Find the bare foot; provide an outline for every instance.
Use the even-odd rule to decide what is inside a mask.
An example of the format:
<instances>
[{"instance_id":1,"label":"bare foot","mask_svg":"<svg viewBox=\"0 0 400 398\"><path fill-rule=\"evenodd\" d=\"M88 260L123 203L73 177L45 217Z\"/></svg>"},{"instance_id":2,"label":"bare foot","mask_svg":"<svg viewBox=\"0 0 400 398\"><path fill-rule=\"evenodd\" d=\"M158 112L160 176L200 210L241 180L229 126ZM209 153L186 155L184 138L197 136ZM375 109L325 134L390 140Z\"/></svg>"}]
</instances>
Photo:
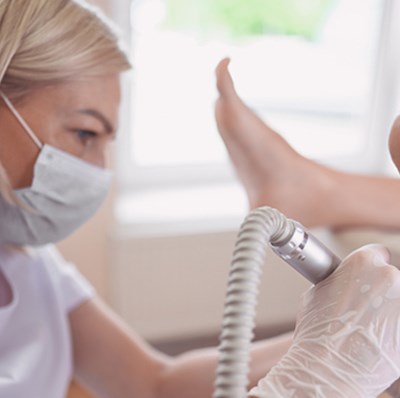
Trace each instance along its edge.
<instances>
[{"instance_id":1,"label":"bare foot","mask_svg":"<svg viewBox=\"0 0 400 398\"><path fill-rule=\"evenodd\" d=\"M238 176L245 188L251 208L267 205L278 209L287 216L297 220L308 226L317 226L332 222L327 214L325 198L329 195L335 183L335 172L305 158L292 149L285 140L268 126L250 109L243 102L238 96L228 70L229 59L223 59L216 68L217 86L220 95L216 103L215 112L218 129L228 151Z\"/></svg>"}]
</instances>

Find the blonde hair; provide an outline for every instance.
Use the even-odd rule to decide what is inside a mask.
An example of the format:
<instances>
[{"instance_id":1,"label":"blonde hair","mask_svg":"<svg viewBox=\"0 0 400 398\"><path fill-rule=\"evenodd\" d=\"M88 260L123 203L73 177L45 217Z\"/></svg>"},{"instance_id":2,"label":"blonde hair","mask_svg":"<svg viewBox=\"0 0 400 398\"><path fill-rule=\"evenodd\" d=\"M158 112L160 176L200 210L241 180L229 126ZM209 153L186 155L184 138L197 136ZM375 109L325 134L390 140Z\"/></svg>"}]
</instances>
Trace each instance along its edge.
<instances>
[{"instance_id":1,"label":"blonde hair","mask_svg":"<svg viewBox=\"0 0 400 398\"><path fill-rule=\"evenodd\" d=\"M10 99L17 100L27 95L31 90L49 85L121 72L130 68L130 63L125 52L122 48L115 27L101 13L97 8L86 3L82 0L0 0L0 88ZM13 197L4 169L0 162L0 194L5 198L9 199Z\"/></svg>"}]
</instances>

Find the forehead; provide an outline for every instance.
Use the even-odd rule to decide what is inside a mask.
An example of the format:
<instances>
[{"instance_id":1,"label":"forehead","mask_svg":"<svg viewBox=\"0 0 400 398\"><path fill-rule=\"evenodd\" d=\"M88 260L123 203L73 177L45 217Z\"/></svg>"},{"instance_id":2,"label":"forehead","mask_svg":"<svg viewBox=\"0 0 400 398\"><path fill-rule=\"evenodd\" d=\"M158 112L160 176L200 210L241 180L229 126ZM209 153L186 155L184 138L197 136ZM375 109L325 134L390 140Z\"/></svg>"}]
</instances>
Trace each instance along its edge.
<instances>
[{"instance_id":1,"label":"forehead","mask_svg":"<svg viewBox=\"0 0 400 398\"><path fill-rule=\"evenodd\" d=\"M78 81L72 81L58 86L58 95L63 96L66 101L70 101L78 104L82 102L95 104L100 103L119 103L120 97L120 83L118 74L109 76L94 78Z\"/></svg>"},{"instance_id":2,"label":"forehead","mask_svg":"<svg viewBox=\"0 0 400 398\"><path fill-rule=\"evenodd\" d=\"M29 95L21 105L24 108L35 108L37 112L44 113L49 112L60 116L75 113L81 109L93 109L103 114L112 121L117 121L118 109L121 95L119 75L109 75L77 81L72 81L43 88L37 89Z\"/></svg>"}]
</instances>

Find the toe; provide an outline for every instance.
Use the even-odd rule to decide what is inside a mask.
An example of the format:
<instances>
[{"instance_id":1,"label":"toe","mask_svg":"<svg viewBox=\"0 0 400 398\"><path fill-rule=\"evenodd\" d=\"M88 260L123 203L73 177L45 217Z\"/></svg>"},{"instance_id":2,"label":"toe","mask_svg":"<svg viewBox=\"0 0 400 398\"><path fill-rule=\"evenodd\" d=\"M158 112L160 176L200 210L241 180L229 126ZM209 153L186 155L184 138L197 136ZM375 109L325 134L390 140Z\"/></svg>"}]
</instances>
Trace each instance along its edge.
<instances>
[{"instance_id":1,"label":"toe","mask_svg":"<svg viewBox=\"0 0 400 398\"><path fill-rule=\"evenodd\" d=\"M233 81L228 69L228 66L230 62L230 58L224 58L218 63L216 70L217 88L221 97L225 99L238 99L237 93L236 93Z\"/></svg>"}]
</instances>

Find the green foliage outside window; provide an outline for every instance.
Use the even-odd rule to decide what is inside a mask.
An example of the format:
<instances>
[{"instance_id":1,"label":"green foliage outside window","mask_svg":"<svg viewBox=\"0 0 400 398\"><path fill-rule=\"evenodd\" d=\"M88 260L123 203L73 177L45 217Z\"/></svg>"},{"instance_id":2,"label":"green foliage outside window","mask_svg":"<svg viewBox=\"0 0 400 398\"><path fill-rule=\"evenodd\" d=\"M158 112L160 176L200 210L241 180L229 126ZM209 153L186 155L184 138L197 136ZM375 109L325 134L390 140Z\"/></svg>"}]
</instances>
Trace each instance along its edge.
<instances>
[{"instance_id":1,"label":"green foliage outside window","mask_svg":"<svg viewBox=\"0 0 400 398\"><path fill-rule=\"evenodd\" d=\"M267 34L280 34L301 36L308 39L314 39L318 34L319 29L329 11L337 0L166 0L168 6L166 25L171 28L179 30L193 30L207 35L217 31L222 31L234 37Z\"/></svg>"}]
</instances>

